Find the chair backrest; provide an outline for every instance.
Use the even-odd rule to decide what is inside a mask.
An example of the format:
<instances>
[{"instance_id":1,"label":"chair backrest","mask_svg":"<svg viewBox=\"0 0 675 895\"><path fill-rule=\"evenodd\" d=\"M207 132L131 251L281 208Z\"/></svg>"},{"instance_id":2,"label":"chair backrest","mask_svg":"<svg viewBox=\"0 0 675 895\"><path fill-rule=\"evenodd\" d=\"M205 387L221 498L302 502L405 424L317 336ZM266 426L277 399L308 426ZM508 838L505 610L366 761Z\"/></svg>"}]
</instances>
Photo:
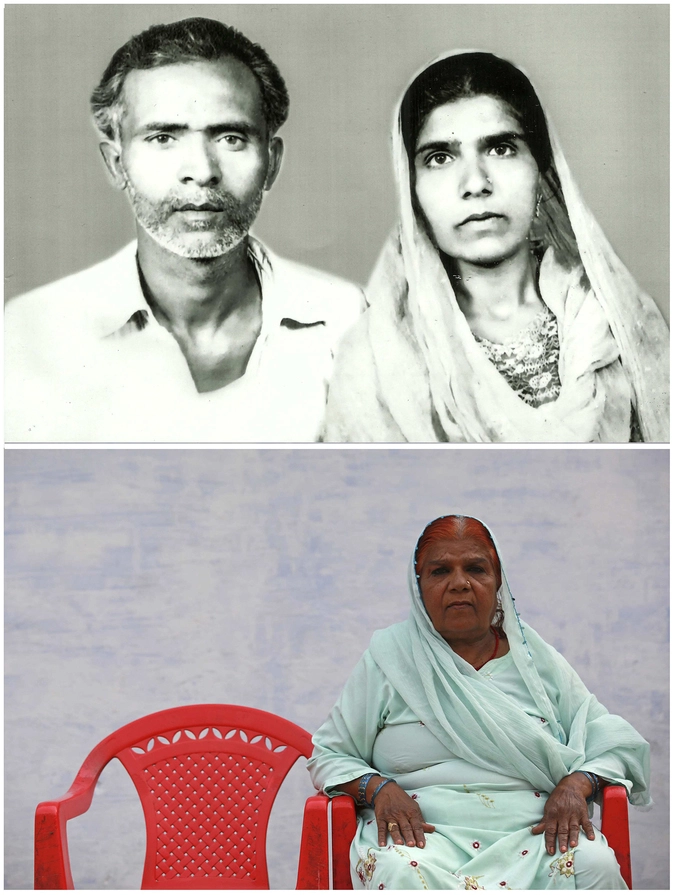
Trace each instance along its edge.
<instances>
[{"instance_id":1,"label":"chair backrest","mask_svg":"<svg viewBox=\"0 0 675 895\"><path fill-rule=\"evenodd\" d=\"M300 756L310 757L312 749L311 736L296 725L277 716L256 709L219 704L187 706L155 713L121 728L101 743L116 748L111 757L117 757L131 776L143 805L147 839L142 888L217 888L256 889L269 887L265 849L267 827L274 799L289 770Z\"/></svg>"}]
</instances>

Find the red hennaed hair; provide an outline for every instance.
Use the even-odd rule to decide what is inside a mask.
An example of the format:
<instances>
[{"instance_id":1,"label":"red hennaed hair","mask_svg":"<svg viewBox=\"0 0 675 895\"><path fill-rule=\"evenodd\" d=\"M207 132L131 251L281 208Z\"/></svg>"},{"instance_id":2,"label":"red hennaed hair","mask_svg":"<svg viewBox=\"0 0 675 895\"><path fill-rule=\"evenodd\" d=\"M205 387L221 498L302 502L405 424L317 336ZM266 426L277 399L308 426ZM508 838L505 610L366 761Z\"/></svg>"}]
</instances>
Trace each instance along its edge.
<instances>
[{"instance_id":1,"label":"red hennaed hair","mask_svg":"<svg viewBox=\"0 0 675 895\"><path fill-rule=\"evenodd\" d=\"M454 540L464 538L472 538L485 547L492 562L498 581L497 588L501 587L501 565L492 539L488 531L480 521L472 517L457 515L449 515L434 520L425 528L418 542L415 559L416 573L420 575L420 569L425 554L431 545L440 540Z\"/></svg>"}]
</instances>

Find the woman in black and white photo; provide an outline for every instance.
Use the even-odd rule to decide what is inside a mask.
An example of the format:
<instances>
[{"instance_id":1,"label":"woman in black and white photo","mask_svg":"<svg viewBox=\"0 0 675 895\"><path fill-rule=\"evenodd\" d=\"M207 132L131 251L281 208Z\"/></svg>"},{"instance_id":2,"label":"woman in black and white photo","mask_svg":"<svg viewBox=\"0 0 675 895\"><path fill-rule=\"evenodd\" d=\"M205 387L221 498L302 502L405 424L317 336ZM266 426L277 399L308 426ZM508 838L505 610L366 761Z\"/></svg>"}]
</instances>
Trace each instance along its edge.
<instances>
[{"instance_id":1,"label":"woman in black and white photo","mask_svg":"<svg viewBox=\"0 0 675 895\"><path fill-rule=\"evenodd\" d=\"M326 441L491 442L662 442L668 440L668 330L659 310L618 258L582 198L535 91L526 75L511 63L485 52L456 52L438 59L413 79L398 109L394 137L394 164L400 204L400 222L381 253L366 294L370 307L343 344L329 398Z\"/></svg>"}]
</instances>

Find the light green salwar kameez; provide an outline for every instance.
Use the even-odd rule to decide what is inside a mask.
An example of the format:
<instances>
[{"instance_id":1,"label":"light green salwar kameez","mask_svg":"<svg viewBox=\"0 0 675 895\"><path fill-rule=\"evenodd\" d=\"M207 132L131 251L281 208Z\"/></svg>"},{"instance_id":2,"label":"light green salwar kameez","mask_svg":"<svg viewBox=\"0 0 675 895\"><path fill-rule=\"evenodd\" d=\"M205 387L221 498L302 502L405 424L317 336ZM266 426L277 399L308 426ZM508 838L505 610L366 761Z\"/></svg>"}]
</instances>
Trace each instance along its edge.
<instances>
[{"instance_id":1,"label":"light green salwar kameez","mask_svg":"<svg viewBox=\"0 0 675 895\"><path fill-rule=\"evenodd\" d=\"M314 736L315 751L308 765L315 786L331 795L339 794L341 785L372 771L392 778L419 803L424 819L437 828L426 836L425 849L379 844L374 810L361 808L350 855L354 888L397 889L523 889L626 888L613 854L599 830L591 841L581 832L578 846L565 853L547 854L543 835L533 835L530 828L541 820L547 796L564 776L580 768L627 787L632 803L648 806L648 745L626 721L607 712L588 691L567 661L518 618L503 568L500 593L511 652L486 664L478 671L454 653L434 629L424 609L412 563L409 575L412 609L409 621L378 632L350 677L332 713Z\"/></svg>"}]
</instances>

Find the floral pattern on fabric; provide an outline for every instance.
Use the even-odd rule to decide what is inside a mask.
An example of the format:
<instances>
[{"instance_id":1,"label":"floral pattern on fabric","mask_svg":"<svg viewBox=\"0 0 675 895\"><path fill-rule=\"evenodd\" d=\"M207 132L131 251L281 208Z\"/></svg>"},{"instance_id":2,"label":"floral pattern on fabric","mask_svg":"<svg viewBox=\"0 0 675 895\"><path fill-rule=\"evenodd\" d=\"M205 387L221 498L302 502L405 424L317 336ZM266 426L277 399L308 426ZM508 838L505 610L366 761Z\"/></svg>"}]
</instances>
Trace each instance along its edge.
<instances>
[{"instance_id":1,"label":"floral pattern on fabric","mask_svg":"<svg viewBox=\"0 0 675 895\"><path fill-rule=\"evenodd\" d=\"M495 806L494 800L486 794L477 792L473 793L465 783L464 790L468 793L476 795L484 806L488 808L494 808Z\"/></svg>"},{"instance_id":2,"label":"floral pattern on fabric","mask_svg":"<svg viewBox=\"0 0 675 895\"><path fill-rule=\"evenodd\" d=\"M361 882L364 887L370 882L374 874L377 858L374 850L369 848L366 858L358 861L356 868L356 872Z\"/></svg>"},{"instance_id":3,"label":"floral pattern on fabric","mask_svg":"<svg viewBox=\"0 0 675 895\"><path fill-rule=\"evenodd\" d=\"M428 890L428 885L419 867L419 862L415 860L410 860L410 854L404 850L396 846L392 846L393 850L399 855L407 860L409 864L415 871L422 885L422 889Z\"/></svg>"},{"instance_id":4,"label":"floral pattern on fabric","mask_svg":"<svg viewBox=\"0 0 675 895\"><path fill-rule=\"evenodd\" d=\"M574 848L554 860L550 864L550 877L563 876L568 878L574 876Z\"/></svg>"},{"instance_id":5,"label":"floral pattern on fabric","mask_svg":"<svg viewBox=\"0 0 675 895\"><path fill-rule=\"evenodd\" d=\"M485 887L478 885L478 878L473 876L465 876L464 881L466 890L483 890Z\"/></svg>"},{"instance_id":6,"label":"floral pattern on fabric","mask_svg":"<svg viewBox=\"0 0 675 895\"><path fill-rule=\"evenodd\" d=\"M561 384L558 370L560 350L557 319L550 309L544 308L531 323L514 338L502 343L495 343L489 340L475 336L476 340L512 389L520 398L534 408L556 400L561 390Z\"/></svg>"}]
</instances>

